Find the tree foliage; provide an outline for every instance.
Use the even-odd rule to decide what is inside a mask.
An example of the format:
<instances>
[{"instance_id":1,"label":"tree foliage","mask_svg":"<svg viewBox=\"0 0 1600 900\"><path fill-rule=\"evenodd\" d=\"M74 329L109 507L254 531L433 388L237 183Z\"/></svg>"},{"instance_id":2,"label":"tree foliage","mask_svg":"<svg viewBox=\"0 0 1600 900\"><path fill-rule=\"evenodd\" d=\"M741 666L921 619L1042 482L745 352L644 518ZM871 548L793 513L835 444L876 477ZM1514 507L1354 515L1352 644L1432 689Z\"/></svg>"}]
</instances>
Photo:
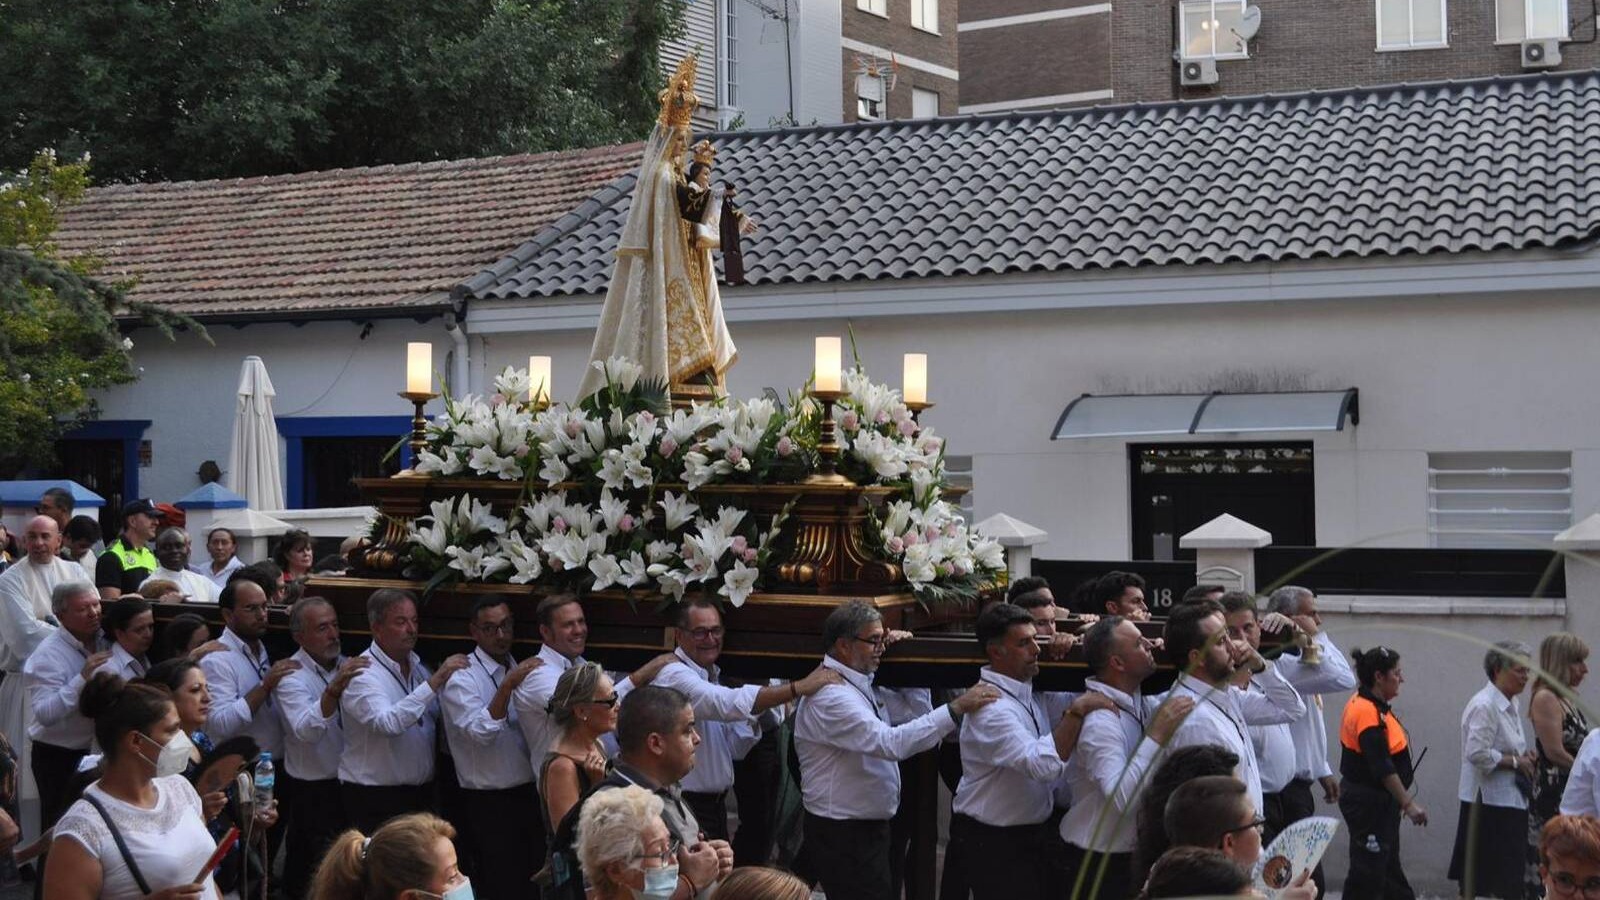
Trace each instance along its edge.
<instances>
[{"instance_id":1,"label":"tree foliage","mask_svg":"<svg viewBox=\"0 0 1600 900\"><path fill-rule=\"evenodd\" d=\"M37 147L53 146L69 157L92 150L98 175L115 180L193 179L275 173L590 146L643 137L653 115L660 42L680 25L684 0L148 0L6 0L0 10L0 166L22 166Z\"/></svg>"},{"instance_id":2,"label":"tree foliage","mask_svg":"<svg viewBox=\"0 0 1600 900\"><path fill-rule=\"evenodd\" d=\"M22 172L0 175L0 323L0 455L0 473L10 474L25 466L48 463L56 437L98 414L93 391L136 380L130 359L131 341L121 336L118 315L155 326L169 336L175 326L201 328L190 320L127 299L120 285L107 284L91 276L99 262L91 257L62 258L52 240L61 208L81 198L88 185L87 161L62 165L51 151L41 151Z\"/></svg>"}]
</instances>

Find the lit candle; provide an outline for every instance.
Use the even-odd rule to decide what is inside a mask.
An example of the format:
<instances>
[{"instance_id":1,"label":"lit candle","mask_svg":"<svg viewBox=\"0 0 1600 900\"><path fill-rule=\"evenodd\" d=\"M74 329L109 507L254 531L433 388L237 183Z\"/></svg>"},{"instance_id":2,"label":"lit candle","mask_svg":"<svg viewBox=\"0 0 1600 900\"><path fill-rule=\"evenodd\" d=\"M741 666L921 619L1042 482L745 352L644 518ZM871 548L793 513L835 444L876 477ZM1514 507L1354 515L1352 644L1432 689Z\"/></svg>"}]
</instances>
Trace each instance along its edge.
<instances>
[{"instance_id":1,"label":"lit candle","mask_svg":"<svg viewBox=\"0 0 1600 900\"><path fill-rule=\"evenodd\" d=\"M427 342L410 342L407 346L407 392L416 394L431 393L432 375L432 344Z\"/></svg>"},{"instance_id":2,"label":"lit candle","mask_svg":"<svg viewBox=\"0 0 1600 900\"><path fill-rule=\"evenodd\" d=\"M904 355L903 394L906 404L927 403L927 354L909 353Z\"/></svg>"},{"instance_id":3,"label":"lit candle","mask_svg":"<svg viewBox=\"0 0 1600 900\"><path fill-rule=\"evenodd\" d=\"M815 389L821 391L839 391L841 387L842 342L840 337L817 337L815 343L815 361L814 365Z\"/></svg>"},{"instance_id":4,"label":"lit candle","mask_svg":"<svg viewBox=\"0 0 1600 900\"><path fill-rule=\"evenodd\" d=\"M551 395L550 389L552 361L550 356L529 356L529 373L530 385L529 400L535 403L548 402Z\"/></svg>"}]
</instances>

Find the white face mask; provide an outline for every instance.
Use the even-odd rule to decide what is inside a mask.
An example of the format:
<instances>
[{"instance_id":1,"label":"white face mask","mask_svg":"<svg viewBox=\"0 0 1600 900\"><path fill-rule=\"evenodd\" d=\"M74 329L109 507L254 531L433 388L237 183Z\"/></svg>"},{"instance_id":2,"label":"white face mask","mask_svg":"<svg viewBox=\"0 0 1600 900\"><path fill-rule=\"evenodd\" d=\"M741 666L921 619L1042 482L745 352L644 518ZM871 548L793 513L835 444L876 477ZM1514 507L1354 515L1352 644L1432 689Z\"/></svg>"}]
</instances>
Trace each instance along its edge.
<instances>
[{"instance_id":1,"label":"white face mask","mask_svg":"<svg viewBox=\"0 0 1600 900\"><path fill-rule=\"evenodd\" d=\"M629 888L635 900L667 900L674 894L679 878L679 868L677 864L644 870L644 890Z\"/></svg>"},{"instance_id":2,"label":"white face mask","mask_svg":"<svg viewBox=\"0 0 1600 900\"><path fill-rule=\"evenodd\" d=\"M136 732L140 738L158 746L159 752L156 759L152 760L140 754L144 759L155 767L155 777L166 777L183 773L190 762L194 744L184 732L179 731L164 745L159 744L152 738L141 732Z\"/></svg>"},{"instance_id":3,"label":"white face mask","mask_svg":"<svg viewBox=\"0 0 1600 900\"><path fill-rule=\"evenodd\" d=\"M448 889L443 895L436 895L429 892L421 891L415 892L430 897L438 897L442 900L475 900L474 893L471 885L470 878L463 878L462 882L453 888Z\"/></svg>"}]
</instances>

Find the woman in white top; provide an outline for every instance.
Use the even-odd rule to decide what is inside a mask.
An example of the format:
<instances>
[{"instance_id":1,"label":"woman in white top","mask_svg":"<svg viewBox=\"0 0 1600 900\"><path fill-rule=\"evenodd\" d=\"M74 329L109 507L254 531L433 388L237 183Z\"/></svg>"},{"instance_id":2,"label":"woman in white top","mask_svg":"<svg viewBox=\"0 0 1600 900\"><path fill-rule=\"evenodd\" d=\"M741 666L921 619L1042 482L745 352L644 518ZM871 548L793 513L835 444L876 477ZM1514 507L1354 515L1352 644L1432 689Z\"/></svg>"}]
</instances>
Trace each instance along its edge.
<instances>
[{"instance_id":1,"label":"woman in white top","mask_svg":"<svg viewBox=\"0 0 1600 900\"><path fill-rule=\"evenodd\" d=\"M1531 649L1520 642L1500 642L1488 651L1483 666L1489 681L1468 703L1462 715L1462 765L1458 791L1461 806L1449 877L1461 883L1462 897L1522 898L1526 855L1518 850L1527 840L1528 802L1534 768L1534 754L1529 751L1516 698L1528 686Z\"/></svg>"},{"instance_id":2,"label":"woman in white top","mask_svg":"<svg viewBox=\"0 0 1600 900\"><path fill-rule=\"evenodd\" d=\"M103 749L102 775L57 822L44 877L44 900L218 900L218 893L209 875L200 883L195 882L216 846L203 821L201 799L181 773L189 758L191 745L183 732L170 692L163 687L127 682L102 671L81 690L80 711L94 721L96 740ZM121 836L127 852L120 850L112 829ZM141 875L148 890L138 884Z\"/></svg>"}]
</instances>

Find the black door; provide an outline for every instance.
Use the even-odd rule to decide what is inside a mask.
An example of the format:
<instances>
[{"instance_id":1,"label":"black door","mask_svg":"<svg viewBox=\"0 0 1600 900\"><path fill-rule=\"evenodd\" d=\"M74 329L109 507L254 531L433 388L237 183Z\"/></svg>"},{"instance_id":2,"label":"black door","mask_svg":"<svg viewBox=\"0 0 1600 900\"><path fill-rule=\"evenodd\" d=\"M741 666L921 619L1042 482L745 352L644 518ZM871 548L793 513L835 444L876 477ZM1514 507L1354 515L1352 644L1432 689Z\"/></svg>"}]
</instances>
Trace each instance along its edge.
<instances>
[{"instance_id":1,"label":"black door","mask_svg":"<svg viewBox=\"0 0 1600 900\"><path fill-rule=\"evenodd\" d=\"M1130 446L1133 560L1193 560L1194 552L1177 547L1180 536L1226 512L1272 533L1275 546L1315 546L1315 517L1312 444L1299 442L1268 444L1179 444Z\"/></svg>"},{"instance_id":2,"label":"black door","mask_svg":"<svg viewBox=\"0 0 1600 900\"><path fill-rule=\"evenodd\" d=\"M57 463L45 478L63 478L75 481L104 498L105 504L98 512L103 539L109 541L118 533L120 512L123 503L132 498L125 498L125 452L124 441L120 439L70 439L57 441L55 446Z\"/></svg>"},{"instance_id":3,"label":"black door","mask_svg":"<svg viewBox=\"0 0 1600 900\"><path fill-rule=\"evenodd\" d=\"M399 438L395 437L309 437L303 439L303 485L302 504L306 508L356 506L365 503L351 479L361 477L392 476L400 471L399 452L384 460Z\"/></svg>"}]
</instances>

